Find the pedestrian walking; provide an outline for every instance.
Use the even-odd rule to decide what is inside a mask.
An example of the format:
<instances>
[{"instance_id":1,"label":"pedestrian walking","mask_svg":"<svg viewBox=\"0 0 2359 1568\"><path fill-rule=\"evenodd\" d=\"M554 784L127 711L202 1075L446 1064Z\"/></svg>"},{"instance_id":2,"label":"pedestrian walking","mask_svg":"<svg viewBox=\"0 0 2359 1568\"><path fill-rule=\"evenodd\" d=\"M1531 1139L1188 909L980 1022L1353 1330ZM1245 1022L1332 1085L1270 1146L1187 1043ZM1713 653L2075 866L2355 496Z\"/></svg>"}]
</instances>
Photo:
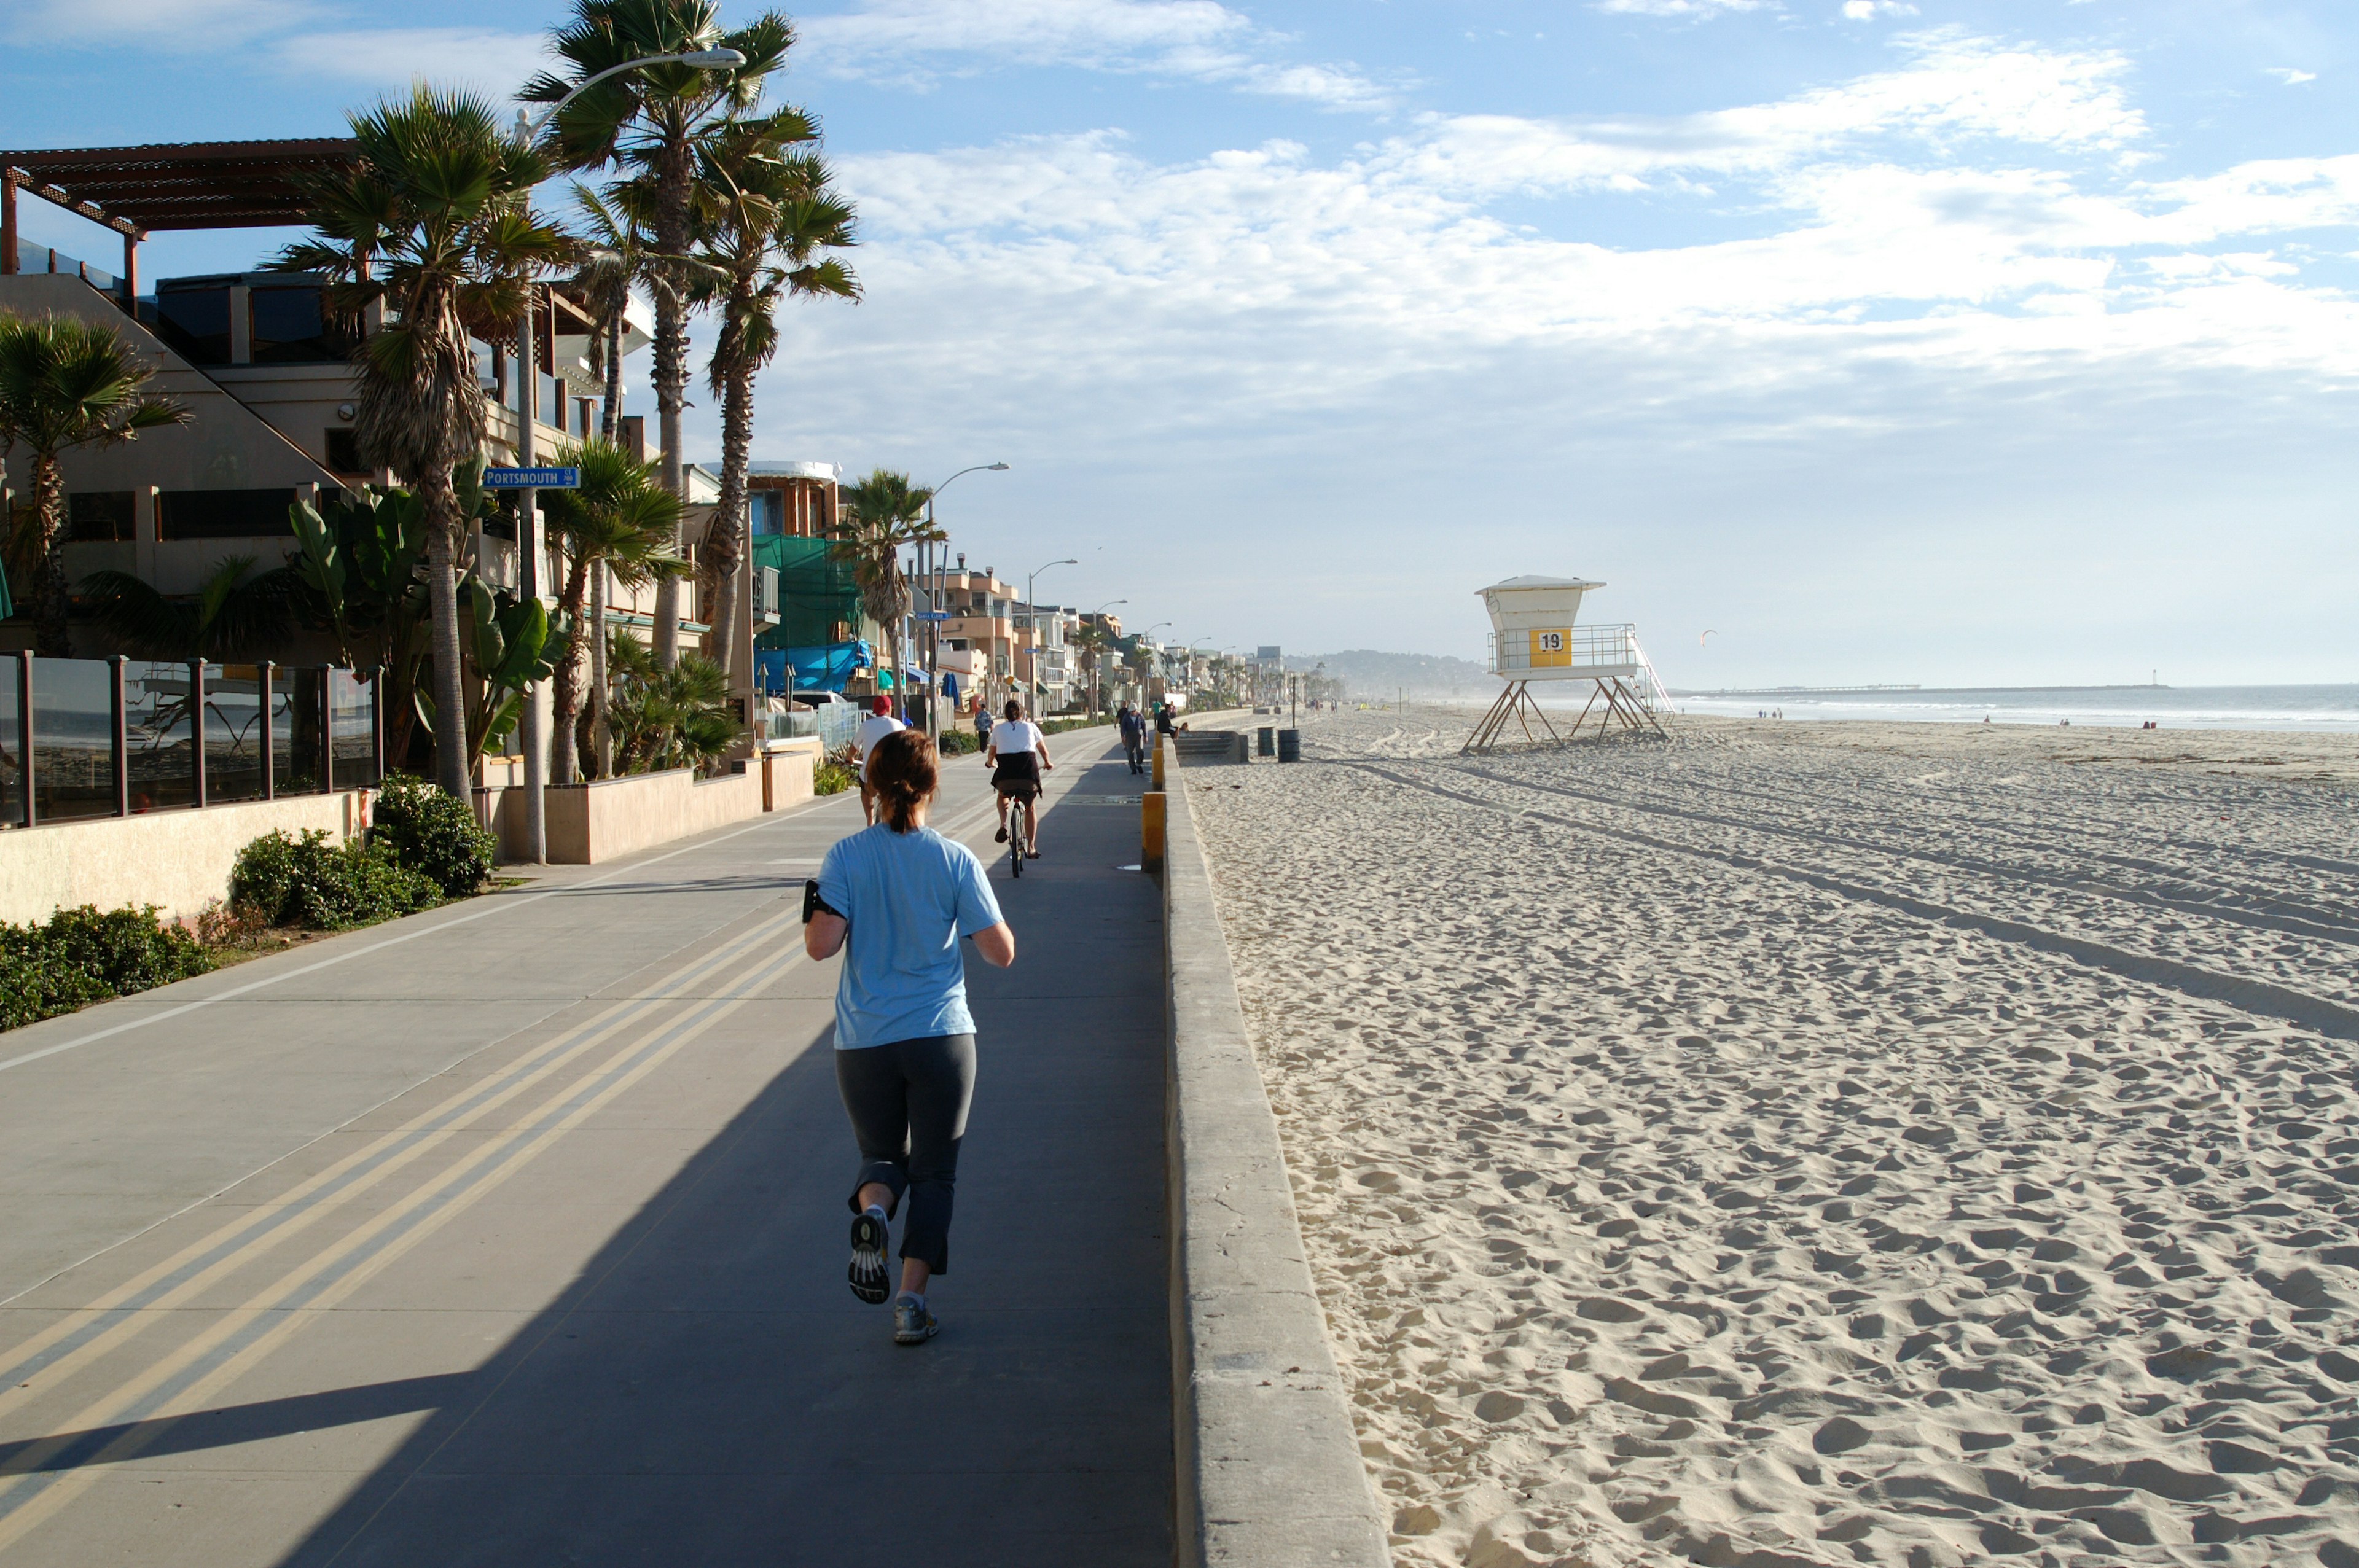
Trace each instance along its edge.
<instances>
[{"instance_id":1,"label":"pedestrian walking","mask_svg":"<svg viewBox=\"0 0 2359 1568\"><path fill-rule=\"evenodd\" d=\"M1144 766L1147 726L1142 717L1125 701L1121 706L1117 722L1131 774L1136 775L1146 771Z\"/></svg>"},{"instance_id":2,"label":"pedestrian walking","mask_svg":"<svg viewBox=\"0 0 2359 1568\"><path fill-rule=\"evenodd\" d=\"M929 1283L949 1270L948 1239L959 1151L965 1130L976 1070L974 1023L966 999L961 938L972 938L985 961L1004 968L1015 961L1015 940L973 851L926 827L940 776L936 748L921 731L905 729L882 738L869 756L869 778L878 796L879 821L833 845L807 896L806 952L816 960L844 954L837 989L834 1053L837 1080L861 1158L849 1200L853 1214L849 1283L860 1301L881 1304L892 1294L895 1342L913 1346L933 1337L940 1325L929 1303ZM888 1290L889 1226L906 1200L898 1294Z\"/></svg>"},{"instance_id":3,"label":"pedestrian walking","mask_svg":"<svg viewBox=\"0 0 2359 1568\"><path fill-rule=\"evenodd\" d=\"M874 748L884 737L908 727L891 714L891 700L881 695L873 699L871 716L863 721L854 739L854 759L858 773L860 794L865 820L873 825L875 820L875 794L867 777L867 760Z\"/></svg>"}]
</instances>

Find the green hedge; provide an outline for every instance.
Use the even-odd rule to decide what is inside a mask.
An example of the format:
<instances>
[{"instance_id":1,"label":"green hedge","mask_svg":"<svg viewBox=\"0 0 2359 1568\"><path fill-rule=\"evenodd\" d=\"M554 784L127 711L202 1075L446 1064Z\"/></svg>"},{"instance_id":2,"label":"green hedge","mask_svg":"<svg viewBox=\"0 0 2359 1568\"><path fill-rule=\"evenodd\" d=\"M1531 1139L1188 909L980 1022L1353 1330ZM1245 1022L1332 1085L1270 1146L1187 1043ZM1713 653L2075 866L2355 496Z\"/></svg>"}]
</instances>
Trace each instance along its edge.
<instances>
[{"instance_id":1,"label":"green hedge","mask_svg":"<svg viewBox=\"0 0 2359 1568\"><path fill-rule=\"evenodd\" d=\"M88 905L57 911L46 924L0 925L0 1030L9 1029L115 997L130 994L210 970L214 959L199 942L177 927L160 924L154 906L103 912Z\"/></svg>"},{"instance_id":2,"label":"green hedge","mask_svg":"<svg viewBox=\"0 0 2359 1568\"><path fill-rule=\"evenodd\" d=\"M431 876L401 865L386 849L362 840L333 847L324 830L310 830L294 838L282 830L250 841L240 852L231 876L229 902L233 909L271 925L338 930L393 918L432 907L442 902L442 890Z\"/></svg>"},{"instance_id":3,"label":"green hedge","mask_svg":"<svg viewBox=\"0 0 2359 1568\"><path fill-rule=\"evenodd\" d=\"M470 804L415 778L397 774L387 777L375 804L370 842L386 851L396 864L429 878L448 899L469 896L479 891L494 872L497 845L496 836L480 825Z\"/></svg>"}]
</instances>

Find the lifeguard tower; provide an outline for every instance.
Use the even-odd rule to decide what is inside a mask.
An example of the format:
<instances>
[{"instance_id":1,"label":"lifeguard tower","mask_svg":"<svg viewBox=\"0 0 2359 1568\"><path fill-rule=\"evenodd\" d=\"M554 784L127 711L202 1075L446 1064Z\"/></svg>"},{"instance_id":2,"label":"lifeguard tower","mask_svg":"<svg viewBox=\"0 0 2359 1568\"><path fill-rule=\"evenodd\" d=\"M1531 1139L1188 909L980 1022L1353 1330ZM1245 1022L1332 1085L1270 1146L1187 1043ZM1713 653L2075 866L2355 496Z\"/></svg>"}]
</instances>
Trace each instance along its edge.
<instances>
[{"instance_id":1,"label":"lifeguard tower","mask_svg":"<svg viewBox=\"0 0 2359 1568\"><path fill-rule=\"evenodd\" d=\"M1614 730L1669 739L1662 715L1668 697L1637 641L1633 623L1576 625L1582 599L1603 582L1524 575L1480 590L1492 623L1487 670L1507 683L1460 753L1485 752L1497 745L1510 719L1517 722L1527 743L1562 744L1577 737L1594 712L1601 735ZM1528 691L1533 683L1587 682L1590 698L1571 727L1560 733Z\"/></svg>"}]
</instances>

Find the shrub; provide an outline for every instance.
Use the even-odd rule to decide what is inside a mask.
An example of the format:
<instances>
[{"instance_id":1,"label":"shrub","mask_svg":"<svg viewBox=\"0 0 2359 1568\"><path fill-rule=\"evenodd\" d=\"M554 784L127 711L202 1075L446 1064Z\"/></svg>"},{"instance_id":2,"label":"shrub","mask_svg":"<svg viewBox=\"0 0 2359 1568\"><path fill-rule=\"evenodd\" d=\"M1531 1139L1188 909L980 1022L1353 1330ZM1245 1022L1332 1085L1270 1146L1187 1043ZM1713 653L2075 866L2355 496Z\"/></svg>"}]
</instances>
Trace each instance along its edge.
<instances>
[{"instance_id":1,"label":"shrub","mask_svg":"<svg viewBox=\"0 0 2359 1568\"><path fill-rule=\"evenodd\" d=\"M323 830L310 830L293 839L281 830L251 841L240 851L230 882L230 905L272 924L334 930L391 918L432 907L442 901L441 890L431 878L397 863L387 852L364 841L332 847Z\"/></svg>"},{"instance_id":2,"label":"shrub","mask_svg":"<svg viewBox=\"0 0 2359 1568\"><path fill-rule=\"evenodd\" d=\"M962 725L944 727L937 739L939 753L947 756L971 754L982 751L982 742L972 730Z\"/></svg>"},{"instance_id":3,"label":"shrub","mask_svg":"<svg viewBox=\"0 0 2359 1568\"><path fill-rule=\"evenodd\" d=\"M0 1029L13 1028L113 997L130 994L210 970L213 961L201 945L183 931L159 924L154 906L103 912L88 905L57 911L45 924L0 925Z\"/></svg>"},{"instance_id":4,"label":"shrub","mask_svg":"<svg viewBox=\"0 0 2359 1568\"><path fill-rule=\"evenodd\" d=\"M856 771L849 764L831 758L815 766L813 784L815 795L831 795L855 787L858 782Z\"/></svg>"},{"instance_id":5,"label":"shrub","mask_svg":"<svg viewBox=\"0 0 2359 1568\"><path fill-rule=\"evenodd\" d=\"M493 874L497 838L476 821L471 804L409 776L394 774L386 779L375 806L370 842L386 852L395 864L430 879L447 898L465 897L475 893Z\"/></svg>"}]
</instances>

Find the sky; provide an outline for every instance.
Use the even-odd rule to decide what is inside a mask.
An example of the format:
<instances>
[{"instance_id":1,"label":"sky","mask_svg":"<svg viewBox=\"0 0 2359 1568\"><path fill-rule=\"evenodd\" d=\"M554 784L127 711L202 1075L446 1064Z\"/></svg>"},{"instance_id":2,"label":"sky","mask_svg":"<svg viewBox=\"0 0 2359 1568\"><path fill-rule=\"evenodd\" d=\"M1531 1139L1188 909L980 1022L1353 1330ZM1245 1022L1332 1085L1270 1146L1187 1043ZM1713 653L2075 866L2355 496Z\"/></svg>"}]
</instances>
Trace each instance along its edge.
<instances>
[{"instance_id":1,"label":"sky","mask_svg":"<svg viewBox=\"0 0 2359 1568\"><path fill-rule=\"evenodd\" d=\"M818 113L840 183L861 212L861 303L798 303L759 392L757 456L906 470L921 482L982 462L939 503L955 550L1018 581L1046 561L1038 594L1208 645L1483 654L1482 585L1527 572L1603 580L1583 618L1631 622L1671 684L2359 681L2359 6L2240 0L837 0L790 13L801 37L772 96ZM0 147L337 134L347 111L419 78L503 95L539 65L549 0L8 0L0 16ZM286 234L158 235L142 258L147 278L249 265ZM103 232L27 201L27 235L113 269ZM690 411L690 456L717 455L717 416Z\"/></svg>"}]
</instances>

